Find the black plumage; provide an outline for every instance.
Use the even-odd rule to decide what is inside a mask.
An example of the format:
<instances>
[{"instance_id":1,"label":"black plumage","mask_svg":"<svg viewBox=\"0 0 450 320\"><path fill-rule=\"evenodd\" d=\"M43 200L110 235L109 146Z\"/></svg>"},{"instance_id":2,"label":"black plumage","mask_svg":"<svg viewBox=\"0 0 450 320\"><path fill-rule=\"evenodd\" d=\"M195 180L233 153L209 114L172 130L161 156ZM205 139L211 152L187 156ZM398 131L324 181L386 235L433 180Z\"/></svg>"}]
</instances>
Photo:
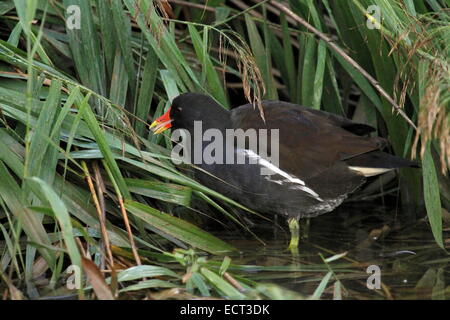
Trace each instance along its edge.
<instances>
[{"instance_id":1,"label":"black plumage","mask_svg":"<svg viewBox=\"0 0 450 320\"><path fill-rule=\"evenodd\" d=\"M175 98L170 109L164 115L153 122L151 126L158 133L168 128L187 130L192 139L201 139L192 142L194 153L212 151L211 145L220 146L224 149L223 154L212 152L216 161L195 163L195 177L203 184L225 195L258 212L285 215L288 219L292 236L289 248L295 252L298 244L298 219L313 217L332 211L365 182L367 177L377 175L401 167L417 167L416 163L404 159L381 151L386 145L386 139L367 136L375 130L367 125L358 123L330 113L280 101L262 101L265 122L251 104L244 105L229 111L223 108L210 97L202 94L186 93ZM254 135L256 142L249 139L226 139L229 129L262 132L266 129L268 138L265 144L258 134ZM207 133L209 128L221 133L222 139L217 141L212 136L208 139L202 139L195 127L196 122L201 124L201 134ZM278 130L278 149L271 144L272 130ZM279 162L276 166L270 161L275 154L279 154ZM246 161L240 164L235 161L240 155ZM229 157L235 160L232 164L226 161ZM263 168L271 174L261 174Z\"/></svg>"},{"instance_id":2,"label":"black plumage","mask_svg":"<svg viewBox=\"0 0 450 320\"><path fill-rule=\"evenodd\" d=\"M181 128L188 130L193 137L194 121L202 121L203 131L212 128L218 129L225 135L225 129L279 129L279 168L284 174L261 175L261 167L268 163L263 158L256 164L197 164L202 169L195 173L196 178L205 185L259 212L282 214L291 217L312 217L331 211L343 202L346 197L364 183L367 176L378 174L395 168L417 166L413 162L379 151L387 144L383 138L364 136L375 130L368 125L360 124L333 114L281 101L262 101L265 118L265 123L258 112L249 104L227 111L206 95L191 93L185 93L174 99L170 113L173 129ZM258 150L247 143L247 157L258 156ZM232 153L243 152L234 146ZM203 141L203 148L209 143ZM222 155L225 163L226 154Z\"/></svg>"}]
</instances>

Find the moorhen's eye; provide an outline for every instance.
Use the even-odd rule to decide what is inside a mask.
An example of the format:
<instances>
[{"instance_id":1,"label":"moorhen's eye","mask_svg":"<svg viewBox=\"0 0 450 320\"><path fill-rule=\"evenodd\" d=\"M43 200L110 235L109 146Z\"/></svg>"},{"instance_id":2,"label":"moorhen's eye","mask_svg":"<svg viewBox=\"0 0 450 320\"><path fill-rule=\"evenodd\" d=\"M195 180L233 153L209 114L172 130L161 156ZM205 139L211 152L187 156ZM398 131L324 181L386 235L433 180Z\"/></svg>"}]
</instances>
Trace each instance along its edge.
<instances>
[{"instance_id":1,"label":"moorhen's eye","mask_svg":"<svg viewBox=\"0 0 450 320\"><path fill-rule=\"evenodd\" d=\"M182 110L182 108L181 107L177 107L177 110L181 112Z\"/></svg>"}]
</instances>

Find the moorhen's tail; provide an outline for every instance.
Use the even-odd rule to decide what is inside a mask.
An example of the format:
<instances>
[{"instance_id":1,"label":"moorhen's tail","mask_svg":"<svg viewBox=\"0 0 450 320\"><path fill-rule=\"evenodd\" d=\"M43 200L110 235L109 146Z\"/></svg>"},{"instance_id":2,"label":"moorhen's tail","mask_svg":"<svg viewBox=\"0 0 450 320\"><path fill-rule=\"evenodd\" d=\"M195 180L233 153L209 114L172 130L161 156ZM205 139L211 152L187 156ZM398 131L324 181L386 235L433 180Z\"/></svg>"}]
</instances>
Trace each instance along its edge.
<instances>
[{"instance_id":1,"label":"moorhen's tail","mask_svg":"<svg viewBox=\"0 0 450 320\"><path fill-rule=\"evenodd\" d=\"M417 168L420 167L418 163L404 159L400 157L396 156L380 151L374 151L362 154L349 159L345 161L351 170L357 171L367 177L378 175L397 168L408 167L413 167Z\"/></svg>"}]
</instances>

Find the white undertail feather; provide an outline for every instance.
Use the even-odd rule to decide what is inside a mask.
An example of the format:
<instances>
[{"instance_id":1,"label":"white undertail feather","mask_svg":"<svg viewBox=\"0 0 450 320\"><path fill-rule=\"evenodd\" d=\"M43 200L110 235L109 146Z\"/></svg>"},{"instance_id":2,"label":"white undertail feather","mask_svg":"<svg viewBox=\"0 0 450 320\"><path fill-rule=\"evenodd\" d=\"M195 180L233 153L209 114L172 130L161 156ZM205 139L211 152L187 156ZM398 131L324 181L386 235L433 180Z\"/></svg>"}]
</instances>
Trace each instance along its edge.
<instances>
[{"instance_id":1,"label":"white undertail feather","mask_svg":"<svg viewBox=\"0 0 450 320\"><path fill-rule=\"evenodd\" d=\"M353 166L349 166L348 168L354 171L356 171L366 177L369 177L377 175L382 174L389 171L394 170L394 168L375 168L363 167Z\"/></svg>"}]
</instances>

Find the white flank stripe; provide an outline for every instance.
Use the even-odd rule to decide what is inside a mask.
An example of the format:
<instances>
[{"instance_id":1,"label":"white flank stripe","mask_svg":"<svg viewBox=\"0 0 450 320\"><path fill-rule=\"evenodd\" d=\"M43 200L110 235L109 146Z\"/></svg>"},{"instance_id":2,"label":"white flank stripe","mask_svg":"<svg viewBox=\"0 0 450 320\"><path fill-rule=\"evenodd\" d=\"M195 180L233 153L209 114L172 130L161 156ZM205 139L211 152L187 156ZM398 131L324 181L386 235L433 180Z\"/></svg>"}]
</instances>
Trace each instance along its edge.
<instances>
[{"instance_id":1,"label":"white flank stripe","mask_svg":"<svg viewBox=\"0 0 450 320\"><path fill-rule=\"evenodd\" d=\"M278 167L261 157L252 150L242 149L235 150L239 153L242 153L250 158L256 159L259 164L267 168L273 172L285 178L285 181L300 185L295 188L301 190L310 194L319 201L324 201L320 197L315 191L310 188L306 186L304 181L296 177L292 176ZM283 181L277 180L271 180L268 176L267 179L278 184L283 184Z\"/></svg>"}]
</instances>

